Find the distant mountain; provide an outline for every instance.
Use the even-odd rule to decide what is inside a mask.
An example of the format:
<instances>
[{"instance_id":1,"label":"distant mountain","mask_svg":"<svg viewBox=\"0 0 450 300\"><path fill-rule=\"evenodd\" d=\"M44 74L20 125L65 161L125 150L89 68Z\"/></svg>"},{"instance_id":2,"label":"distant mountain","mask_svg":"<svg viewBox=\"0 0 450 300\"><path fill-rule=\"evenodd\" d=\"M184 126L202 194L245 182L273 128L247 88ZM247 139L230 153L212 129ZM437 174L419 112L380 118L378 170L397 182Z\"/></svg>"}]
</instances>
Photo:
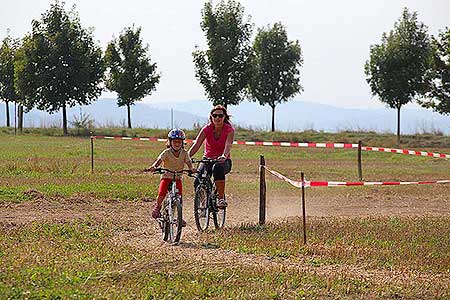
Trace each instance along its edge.
<instances>
[{"instance_id":1,"label":"distant mountain","mask_svg":"<svg viewBox=\"0 0 450 300\"><path fill-rule=\"evenodd\" d=\"M291 101L277 106L275 119L277 130L292 131L311 129L332 132L344 130L369 130L379 132L396 132L397 117L395 110L386 108L376 109L349 109L320 104L297 101ZM171 116L174 120L174 126L182 128L192 128L194 124L205 124L212 104L204 99L184 102L170 103L156 103L140 102L132 107L132 123L134 127L169 128L171 124ZM450 117L441 115L425 109L401 109L401 119L402 133L442 132L450 135ZM81 113L88 114L94 119L97 126L115 126L126 125L126 107L117 107L115 99L101 99L88 106L75 107L68 110L69 122L79 117ZM233 123L244 127L266 130L270 129L271 111L270 107L263 107L253 102L246 101L237 106L230 106L229 111L232 116ZM61 126L61 113L50 115L41 111L33 110L25 116L25 127L38 127ZM0 102L0 127L5 125L5 105ZM11 104L10 109L12 115L13 108Z\"/></svg>"},{"instance_id":2,"label":"distant mountain","mask_svg":"<svg viewBox=\"0 0 450 300\"><path fill-rule=\"evenodd\" d=\"M309 129L320 130L328 132L335 132L345 130L367 130L379 132L396 132L397 120L397 110L387 108L373 109L349 109L320 104L297 101L291 101L277 106L275 116L276 130L293 131ZM446 134L450 134L450 117L441 115L426 109L401 109L401 127L402 133L416 133L441 131ZM263 106L253 102L244 101L237 106L231 106L227 109L232 116L233 123L245 127L249 127L257 129L270 130L271 126L271 107ZM154 109L183 111L202 116L207 116L212 106L210 102L202 100L177 103L160 104L148 104Z\"/></svg>"}]
</instances>

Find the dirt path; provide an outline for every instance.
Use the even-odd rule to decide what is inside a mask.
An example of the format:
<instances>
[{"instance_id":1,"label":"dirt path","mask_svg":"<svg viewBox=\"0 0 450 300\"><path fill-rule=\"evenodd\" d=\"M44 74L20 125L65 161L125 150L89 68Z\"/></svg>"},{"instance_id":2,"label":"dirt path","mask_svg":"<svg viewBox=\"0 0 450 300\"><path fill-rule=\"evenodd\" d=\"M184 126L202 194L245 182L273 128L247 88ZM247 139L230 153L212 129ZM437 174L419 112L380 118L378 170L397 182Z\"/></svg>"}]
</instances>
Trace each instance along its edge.
<instances>
[{"instance_id":1,"label":"dirt path","mask_svg":"<svg viewBox=\"0 0 450 300\"><path fill-rule=\"evenodd\" d=\"M10 225L25 224L35 221L66 222L72 220L89 217L102 222L111 222L121 228L114 237L114 242L128 244L144 252L152 254L152 261L137 261L116 272L129 272L144 268L159 268L163 265L170 267L171 262L179 268L188 262L194 262L197 267L205 263L217 265L218 268L232 265L243 266L250 266L254 268L267 268L267 270L293 270L297 272L307 272L331 279L338 278L352 278L379 285L387 283L410 285L420 283L431 286L450 282L450 274L438 276L413 272L405 272L370 270L351 265L329 266L312 266L304 258L288 259L272 259L268 257L244 254L203 244L201 235L197 232L191 211L192 201L185 201L186 209L184 214L188 225L183 231L182 242L179 246L170 246L162 241L158 225L149 216L150 208L153 202L102 201L93 199L77 198L69 199L41 199L20 203L0 203L0 225ZM345 205L336 206L325 200L321 200L317 200L309 205L309 215L322 216L342 215L342 212L352 210L352 215L409 214L416 215L425 208L403 201L397 206L385 207L381 209L370 199L365 203L360 201L356 203L347 200ZM249 199L240 200L230 199L230 206L227 217L227 224L232 225L244 222L257 222L257 203ZM292 198L281 198L268 201L268 221L291 216L299 215L298 199ZM432 214L450 215L450 209L447 201L436 201ZM426 207L430 209L429 202Z\"/></svg>"}]
</instances>

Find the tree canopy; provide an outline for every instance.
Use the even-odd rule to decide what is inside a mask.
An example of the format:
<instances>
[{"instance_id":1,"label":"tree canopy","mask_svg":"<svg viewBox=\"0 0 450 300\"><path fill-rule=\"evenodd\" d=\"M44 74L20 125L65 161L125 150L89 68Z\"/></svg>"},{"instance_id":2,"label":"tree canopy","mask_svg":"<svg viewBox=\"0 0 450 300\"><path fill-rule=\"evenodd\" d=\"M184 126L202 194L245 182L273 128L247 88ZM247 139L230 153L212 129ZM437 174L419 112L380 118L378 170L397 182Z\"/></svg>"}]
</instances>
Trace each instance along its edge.
<instances>
[{"instance_id":1,"label":"tree canopy","mask_svg":"<svg viewBox=\"0 0 450 300\"><path fill-rule=\"evenodd\" d=\"M301 48L298 41L288 41L286 30L281 23L275 23L273 27L261 28L259 29L253 45L254 55L252 61L252 65L253 75L249 87L251 97L262 105L269 105L272 109L272 131L275 131L275 108L277 104L287 101L296 94L303 90L300 84L300 68L303 62Z\"/></svg>"},{"instance_id":2,"label":"tree canopy","mask_svg":"<svg viewBox=\"0 0 450 300\"><path fill-rule=\"evenodd\" d=\"M132 128L131 123L131 111L130 106L150 94L156 87L160 79L160 75L156 73L157 63L152 63L149 54L148 45L144 46L140 36L141 28L128 27L120 34L119 38L112 41L108 44L105 56L108 68L107 74L106 85L109 90L117 92L118 96L118 106L127 106L128 116L128 128Z\"/></svg>"},{"instance_id":3,"label":"tree canopy","mask_svg":"<svg viewBox=\"0 0 450 300\"><path fill-rule=\"evenodd\" d=\"M67 119L66 106L88 105L99 96L102 90L100 84L103 78L104 70L104 64L102 58L102 52L99 46L94 42L91 31L82 27L78 16L74 9L69 12L65 11L63 5L56 2L51 5L50 9L43 14L40 20L32 20L32 32L24 38L23 45L19 55L19 59L16 64L17 68L16 80L19 93L25 98L23 102L28 110L33 107L53 113L62 109L63 115L63 132L67 135Z\"/></svg>"},{"instance_id":4,"label":"tree canopy","mask_svg":"<svg viewBox=\"0 0 450 300\"><path fill-rule=\"evenodd\" d=\"M250 57L252 51L250 41L253 26L250 22L250 17L244 17L244 9L239 2L231 0L227 1L222 0L214 9L211 2L206 2L202 11L202 18L201 27L206 36L208 49L203 51L197 48L193 53L193 58L196 71L196 77L205 89L208 98L214 105L221 104L225 106L230 105L237 105L242 101L245 94L245 89L249 82L251 76Z\"/></svg>"},{"instance_id":5,"label":"tree canopy","mask_svg":"<svg viewBox=\"0 0 450 300\"><path fill-rule=\"evenodd\" d=\"M16 90L14 84L14 62L18 45L18 41L11 38L9 33L2 42L0 49L0 100L3 100L6 104L6 126L9 127L10 125L9 102L17 101L17 95Z\"/></svg>"},{"instance_id":6,"label":"tree canopy","mask_svg":"<svg viewBox=\"0 0 450 300\"><path fill-rule=\"evenodd\" d=\"M430 38L427 32L427 27L422 23L418 21L416 12L411 13L405 8L399 21L395 23L394 28L389 34L383 33L381 44L371 46L370 51L370 59L366 62L365 69L365 73L373 95L378 96L381 101L387 104L388 107L397 109L397 139L400 143L400 110L402 106L422 96L427 90L428 86L427 73L430 67L431 57L431 45Z\"/></svg>"},{"instance_id":7,"label":"tree canopy","mask_svg":"<svg viewBox=\"0 0 450 300\"><path fill-rule=\"evenodd\" d=\"M427 99L421 101L422 106L433 109L433 110L442 114L450 114L450 28L446 28L445 30L440 32L437 38L433 37L432 39L433 53L432 65L430 75L430 89L427 95Z\"/></svg>"}]
</instances>

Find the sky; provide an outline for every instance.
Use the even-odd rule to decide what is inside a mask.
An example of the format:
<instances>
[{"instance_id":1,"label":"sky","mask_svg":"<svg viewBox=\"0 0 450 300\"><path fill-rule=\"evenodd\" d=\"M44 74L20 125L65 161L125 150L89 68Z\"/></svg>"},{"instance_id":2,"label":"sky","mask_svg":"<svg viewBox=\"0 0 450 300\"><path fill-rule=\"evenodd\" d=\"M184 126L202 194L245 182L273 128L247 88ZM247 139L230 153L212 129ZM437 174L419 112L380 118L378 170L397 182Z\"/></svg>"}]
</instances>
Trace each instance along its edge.
<instances>
[{"instance_id":1,"label":"sky","mask_svg":"<svg viewBox=\"0 0 450 300\"><path fill-rule=\"evenodd\" d=\"M299 40L302 48L304 63L300 70L303 92L295 97L295 100L325 104L339 107L364 109L384 107L382 103L372 96L364 72L364 65L370 54L370 45L381 43L382 34L393 29L395 23L400 17L404 7L417 12L419 21L428 26L429 33L435 35L446 27L450 27L450 0L378 0L374 1L348 0L335 1L331 0L241 0L246 15L250 15L254 28L254 36L257 28L278 22L286 26L289 40ZM75 2L83 27L94 27L93 36L104 50L108 42L119 35L124 28L133 25L142 27L142 40L148 44L152 61L157 63L161 79L156 91L143 100L148 103L177 102L206 99L204 89L195 77L194 65L192 59L192 52L197 44L202 49L206 49L206 42L204 34L200 28L201 14L205 1L195 0L134 0L122 1L100 0L65 0L65 6L68 11ZM0 0L0 39L6 37L8 27L13 38L20 38L31 30L32 19L39 19L53 1L49 0ZM114 93L104 92L101 97L115 97ZM213 1L214 5L220 1Z\"/></svg>"}]
</instances>

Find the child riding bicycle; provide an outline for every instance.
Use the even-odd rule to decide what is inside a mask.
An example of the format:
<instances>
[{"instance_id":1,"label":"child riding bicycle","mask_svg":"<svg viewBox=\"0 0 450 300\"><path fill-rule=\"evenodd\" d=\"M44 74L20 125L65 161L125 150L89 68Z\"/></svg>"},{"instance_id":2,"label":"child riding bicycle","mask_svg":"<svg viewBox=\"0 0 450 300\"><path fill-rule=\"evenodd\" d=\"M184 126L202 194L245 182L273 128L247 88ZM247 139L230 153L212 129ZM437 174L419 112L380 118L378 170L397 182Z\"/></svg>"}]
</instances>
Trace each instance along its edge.
<instances>
[{"instance_id":1,"label":"child riding bicycle","mask_svg":"<svg viewBox=\"0 0 450 300\"><path fill-rule=\"evenodd\" d=\"M184 147L185 133L180 129L172 129L168 134L168 141L167 146L168 148L162 151L154 163L144 171L154 172L156 168L162 164L162 167L173 171L182 171L185 163L192 172L196 172L196 171L192 164L190 157ZM152 217L156 219L161 218L161 209L162 203L168 191L168 188L172 181L172 175L168 173L163 173L161 177L158 194L157 201L152 211ZM181 180L182 176L178 174L176 181L176 186L179 191L179 194L182 195L182 184ZM183 220L183 226L185 226L185 222Z\"/></svg>"}]
</instances>

